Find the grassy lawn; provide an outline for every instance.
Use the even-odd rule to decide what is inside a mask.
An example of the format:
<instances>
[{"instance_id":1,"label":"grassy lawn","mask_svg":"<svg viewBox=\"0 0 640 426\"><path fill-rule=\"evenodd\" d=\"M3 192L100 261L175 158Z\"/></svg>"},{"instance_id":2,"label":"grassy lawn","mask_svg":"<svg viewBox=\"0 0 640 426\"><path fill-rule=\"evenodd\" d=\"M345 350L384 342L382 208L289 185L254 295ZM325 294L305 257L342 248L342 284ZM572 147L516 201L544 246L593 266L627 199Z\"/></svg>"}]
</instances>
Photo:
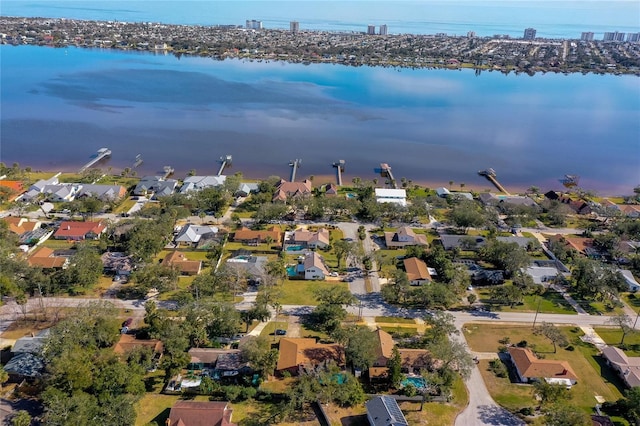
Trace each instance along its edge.
<instances>
[{"instance_id":1,"label":"grassy lawn","mask_svg":"<svg viewBox=\"0 0 640 426\"><path fill-rule=\"evenodd\" d=\"M125 213L129 211L136 203L137 202L129 198L123 201L115 208L113 212L114 214Z\"/></svg>"},{"instance_id":2,"label":"grassy lawn","mask_svg":"<svg viewBox=\"0 0 640 426\"><path fill-rule=\"evenodd\" d=\"M346 283L336 281L332 282L324 281L287 280L286 280L282 285L277 288L282 292L279 301L282 305L317 305L318 302L314 293L316 291L328 290L329 289L336 286L348 287Z\"/></svg>"},{"instance_id":3,"label":"grassy lawn","mask_svg":"<svg viewBox=\"0 0 640 426\"><path fill-rule=\"evenodd\" d=\"M522 304L512 307L500 305L495 308L504 312L535 312L539 306L539 313L546 313L571 314L578 314L566 301L561 295L553 291L549 290L541 296L533 295L524 296ZM479 295L479 301L483 303L490 303L489 294L490 290L487 288L476 288Z\"/></svg>"},{"instance_id":4,"label":"grassy lawn","mask_svg":"<svg viewBox=\"0 0 640 426\"><path fill-rule=\"evenodd\" d=\"M605 366L603 359L599 356L596 348L579 340L580 330L573 327L559 327L576 350L570 351L560 348L554 355L552 344L542 336L533 334L530 327L478 324L470 323L465 325L464 331L468 344L472 350L482 352L495 352L500 344L498 340L508 336L513 344L525 340L547 359L564 360L568 362L578 377L578 382L571 390L573 397L571 403L589 412L596 404L595 395L603 396L607 401L614 401L621 397L620 382L609 368ZM520 385L513 384L504 389L498 381L497 388L493 388L487 383L490 393L496 398L505 400L509 403L517 404L523 395L516 392ZM535 403L532 397L531 404Z\"/></svg>"},{"instance_id":5,"label":"grassy lawn","mask_svg":"<svg viewBox=\"0 0 640 426\"><path fill-rule=\"evenodd\" d=\"M425 403L422 413L419 411L420 403L401 402L400 406L407 420L410 425L454 425L456 416L468 405L468 396L466 388L462 379L457 377L452 390L452 401L448 403L436 403L438 402Z\"/></svg>"},{"instance_id":6,"label":"grassy lawn","mask_svg":"<svg viewBox=\"0 0 640 426\"><path fill-rule=\"evenodd\" d=\"M630 293L623 293L622 298L627 305L628 305L636 312L640 313L640 294Z\"/></svg>"},{"instance_id":7,"label":"grassy lawn","mask_svg":"<svg viewBox=\"0 0 640 426\"><path fill-rule=\"evenodd\" d=\"M42 246L48 247L55 250L58 249L69 249L73 248L75 244L74 242L70 242L66 240L58 240L51 238L42 243Z\"/></svg>"},{"instance_id":8,"label":"grassy lawn","mask_svg":"<svg viewBox=\"0 0 640 426\"><path fill-rule=\"evenodd\" d=\"M411 318L390 317L388 316L379 316L375 317L375 322L385 323L389 323L394 324L392 323L411 324L415 324L415 320Z\"/></svg>"},{"instance_id":9,"label":"grassy lawn","mask_svg":"<svg viewBox=\"0 0 640 426\"><path fill-rule=\"evenodd\" d=\"M274 245L262 244L255 246L246 245L242 243L238 242L227 242L224 247L225 252L233 252L239 250L245 250L251 252L255 252L259 254L264 254L262 253L270 254L268 253L277 254L280 250L280 248Z\"/></svg>"},{"instance_id":10,"label":"grassy lawn","mask_svg":"<svg viewBox=\"0 0 640 426\"><path fill-rule=\"evenodd\" d=\"M489 370L489 360L480 360L478 367L485 383L493 398L497 403L510 411L516 411L526 406L533 407L535 403L532 394L532 387L528 385L512 384L508 378L499 378L494 373Z\"/></svg>"},{"instance_id":11,"label":"grassy lawn","mask_svg":"<svg viewBox=\"0 0 640 426\"><path fill-rule=\"evenodd\" d=\"M599 327L594 329L599 336L609 345L618 346L622 338L622 333L618 327ZM624 343L626 345L636 347L640 349L640 333L636 332L637 333L629 333L625 336ZM640 350L624 350L628 356L636 357L640 356Z\"/></svg>"},{"instance_id":12,"label":"grassy lawn","mask_svg":"<svg viewBox=\"0 0 640 426\"><path fill-rule=\"evenodd\" d=\"M260 335L263 337L273 337L274 333L276 329L280 329L287 330L288 328L288 317L284 315L278 315L278 322L272 321L268 322L265 327L262 331ZM278 341L282 337L287 337L285 336L274 336Z\"/></svg>"},{"instance_id":13,"label":"grassy lawn","mask_svg":"<svg viewBox=\"0 0 640 426\"><path fill-rule=\"evenodd\" d=\"M401 336L415 336L419 334L417 327L404 327L398 326L394 327L386 326L381 326L380 329L389 333L396 336L400 335Z\"/></svg>"}]
</instances>

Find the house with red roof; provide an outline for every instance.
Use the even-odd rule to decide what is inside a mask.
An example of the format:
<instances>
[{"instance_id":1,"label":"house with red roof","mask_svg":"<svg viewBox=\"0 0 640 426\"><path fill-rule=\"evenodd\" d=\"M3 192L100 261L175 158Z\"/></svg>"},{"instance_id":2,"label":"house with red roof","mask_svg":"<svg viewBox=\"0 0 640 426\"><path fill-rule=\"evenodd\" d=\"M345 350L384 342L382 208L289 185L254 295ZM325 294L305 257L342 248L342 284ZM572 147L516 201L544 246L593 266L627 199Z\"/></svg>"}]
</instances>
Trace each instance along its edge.
<instances>
[{"instance_id":1,"label":"house with red roof","mask_svg":"<svg viewBox=\"0 0 640 426\"><path fill-rule=\"evenodd\" d=\"M22 182L18 181L4 180L0 180L0 187L5 188L8 193L7 201L15 201L21 195L25 192Z\"/></svg>"},{"instance_id":2,"label":"house with red roof","mask_svg":"<svg viewBox=\"0 0 640 426\"><path fill-rule=\"evenodd\" d=\"M166 425L169 426L236 426L236 424L231 422L232 410L228 402L220 401L204 401L178 400L172 407Z\"/></svg>"},{"instance_id":3,"label":"house with red roof","mask_svg":"<svg viewBox=\"0 0 640 426\"><path fill-rule=\"evenodd\" d=\"M98 239L107 228L106 225L101 222L88 221L84 222L74 221L63 221L60 225L58 229L54 234L54 238L64 240L81 241L87 239Z\"/></svg>"},{"instance_id":4,"label":"house with red roof","mask_svg":"<svg viewBox=\"0 0 640 426\"><path fill-rule=\"evenodd\" d=\"M554 384L562 384L570 387L577 383L578 377L577 376L567 361L540 359L528 348L524 348L512 346L508 348L508 352L515 367L517 375L521 382L528 383L534 381L544 380L549 383Z\"/></svg>"}]
</instances>

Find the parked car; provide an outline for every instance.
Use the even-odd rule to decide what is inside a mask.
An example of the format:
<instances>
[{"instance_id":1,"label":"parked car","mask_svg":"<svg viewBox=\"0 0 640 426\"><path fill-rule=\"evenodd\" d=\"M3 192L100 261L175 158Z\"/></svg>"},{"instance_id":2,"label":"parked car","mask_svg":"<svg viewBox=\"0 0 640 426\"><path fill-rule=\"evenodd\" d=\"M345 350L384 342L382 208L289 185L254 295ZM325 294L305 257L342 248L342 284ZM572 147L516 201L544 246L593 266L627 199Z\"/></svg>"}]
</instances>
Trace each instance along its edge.
<instances>
[{"instance_id":1,"label":"parked car","mask_svg":"<svg viewBox=\"0 0 640 426\"><path fill-rule=\"evenodd\" d=\"M279 336L283 336L286 335L286 330L282 329L276 329L275 331L275 335Z\"/></svg>"}]
</instances>

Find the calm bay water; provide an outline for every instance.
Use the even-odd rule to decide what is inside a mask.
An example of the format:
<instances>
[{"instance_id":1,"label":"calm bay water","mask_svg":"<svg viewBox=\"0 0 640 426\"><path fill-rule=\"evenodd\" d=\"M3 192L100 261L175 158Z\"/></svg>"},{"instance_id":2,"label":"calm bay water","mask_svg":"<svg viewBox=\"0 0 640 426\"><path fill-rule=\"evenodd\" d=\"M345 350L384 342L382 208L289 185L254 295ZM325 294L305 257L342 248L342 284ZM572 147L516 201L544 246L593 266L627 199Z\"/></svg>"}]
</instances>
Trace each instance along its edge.
<instances>
[{"instance_id":1,"label":"calm bay water","mask_svg":"<svg viewBox=\"0 0 640 426\"><path fill-rule=\"evenodd\" d=\"M331 163L343 158L347 163L347 177L374 178L373 169L381 162L389 162L397 178L405 177L416 182L446 183L450 180L470 186L489 187L475 172L492 166L507 187L537 185L545 189L559 187L557 179L567 173L581 175L581 186L607 193L629 193L640 181L640 79L632 76L562 75L552 74L531 76L485 72L476 77L473 71L422 70L290 64L275 62L224 61L100 50L0 46L1 119L0 160L9 164L15 161L39 169L76 171L102 145L111 148L114 154L108 165L116 170L131 166L137 153L145 158L138 174L155 172L165 165L175 166L179 178L192 168L201 174L215 172L219 156L233 154L234 169L249 177L288 176L288 160L303 158L300 176L332 174Z\"/></svg>"}]
</instances>

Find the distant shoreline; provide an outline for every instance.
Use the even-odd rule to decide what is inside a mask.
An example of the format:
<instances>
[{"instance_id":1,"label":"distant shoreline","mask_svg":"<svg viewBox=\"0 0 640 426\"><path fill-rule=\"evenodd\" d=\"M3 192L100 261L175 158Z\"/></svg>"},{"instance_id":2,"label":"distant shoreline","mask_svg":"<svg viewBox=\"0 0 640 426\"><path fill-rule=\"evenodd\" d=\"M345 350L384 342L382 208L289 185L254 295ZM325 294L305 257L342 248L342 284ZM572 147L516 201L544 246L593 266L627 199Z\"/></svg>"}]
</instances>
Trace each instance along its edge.
<instances>
[{"instance_id":1,"label":"distant shoreline","mask_svg":"<svg viewBox=\"0 0 640 426\"><path fill-rule=\"evenodd\" d=\"M65 48L71 46L154 52L182 56L208 57L218 60L234 58L308 64L317 63L398 68L473 69L477 72L488 71L524 73L530 75L549 72L560 73L630 74L640 76L640 56L636 47L640 41L616 41L549 39L536 38L524 39L501 36L488 37L462 36L402 34L398 35L330 32L324 31L295 31L245 28L235 25L201 26L51 18L0 17L1 40L3 44L21 45L25 44ZM640 38L640 34L632 33L634 37Z\"/></svg>"}]
</instances>

